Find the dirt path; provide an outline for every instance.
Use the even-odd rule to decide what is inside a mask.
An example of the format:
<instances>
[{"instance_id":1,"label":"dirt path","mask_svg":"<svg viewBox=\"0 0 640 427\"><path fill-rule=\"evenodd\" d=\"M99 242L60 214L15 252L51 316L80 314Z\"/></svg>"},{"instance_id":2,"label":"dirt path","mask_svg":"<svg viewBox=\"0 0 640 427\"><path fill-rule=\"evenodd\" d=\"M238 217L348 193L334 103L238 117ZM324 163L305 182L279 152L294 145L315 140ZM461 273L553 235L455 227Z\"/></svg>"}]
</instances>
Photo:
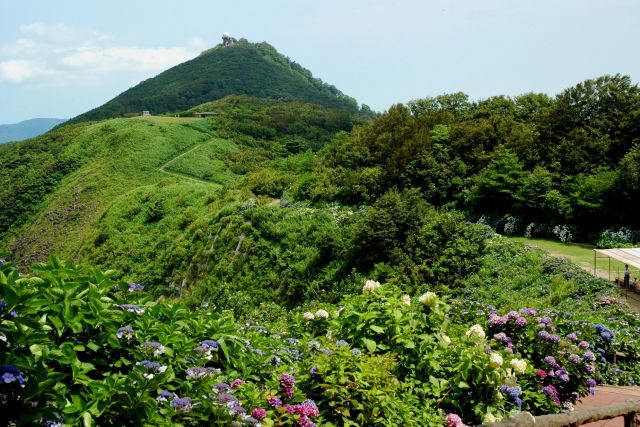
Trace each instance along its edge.
<instances>
[{"instance_id":1,"label":"dirt path","mask_svg":"<svg viewBox=\"0 0 640 427\"><path fill-rule=\"evenodd\" d=\"M194 177L190 175L171 171L167 171L165 168L170 164L182 157L201 147L201 146L205 144L198 144L187 151L180 154L167 162L158 168L159 171L166 174L178 177L196 182L202 183L210 185L214 185L214 183L198 178Z\"/></svg>"},{"instance_id":2,"label":"dirt path","mask_svg":"<svg viewBox=\"0 0 640 427\"><path fill-rule=\"evenodd\" d=\"M640 401L640 387L605 386L598 386L596 389L596 394L582 399L582 401L575 405L575 409L584 409L605 406L617 403L623 403L627 401ZM624 421L622 416L614 419L598 421L591 423L583 424L583 426L594 427L624 427Z\"/></svg>"}]
</instances>

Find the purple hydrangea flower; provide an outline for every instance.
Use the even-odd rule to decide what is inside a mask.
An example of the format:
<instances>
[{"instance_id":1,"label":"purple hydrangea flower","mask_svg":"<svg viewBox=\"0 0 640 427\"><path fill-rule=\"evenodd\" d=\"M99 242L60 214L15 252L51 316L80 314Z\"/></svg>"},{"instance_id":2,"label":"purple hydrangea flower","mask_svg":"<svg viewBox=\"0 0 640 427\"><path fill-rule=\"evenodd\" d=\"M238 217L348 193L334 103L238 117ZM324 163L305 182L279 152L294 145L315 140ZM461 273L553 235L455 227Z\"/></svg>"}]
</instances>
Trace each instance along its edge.
<instances>
[{"instance_id":1,"label":"purple hydrangea flower","mask_svg":"<svg viewBox=\"0 0 640 427\"><path fill-rule=\"evenodd\" d=\"M177 397L174 397L170 404L174 409L177 412L188 412L190 411L192 407L192 403L190 398L180 398L176 396Z\"/></svg>"},{"instance_id":2,"label":"purple hydrangea flower","mask_svg":"<svg viewBox=\"0 0 640 427\"><path fill-rule=\"evenodd\" d=\"M522 317L518 317L515 321L516 325L521 326L525 326L528 322L526 318Z\"/></svg>"},{"instance_id":3,"label":"purple hydrangea flower","mask_svg":"<svg viewBox=\"0 0 640 427\"><path fill-rule=\"evenodd\" d=\"M279 408L283 405L281 400L279 398L275 397L272 397L268 399L269 406L270 405L275 408Z\"/></svg>"},{"instance_id":4,"label":"purple hydrangea flower","mask_svg":"<svg viewBox=\"0 0 640 427\"><path fill-rule=\"evenodd\" d=\"M506 333L502 332L500 332L493 335L493 339L498 340L496 341L506 342L507 337Z\"/></svg>"},{"instance_id":5,"label":"purple hydrangea flower","mask_svg":"<svg viewBox=\"0 0 640 427\"><path fill-rule=\"evenodd\" d=\"M589 343L586 341L580 341L578 345L579 348L582 349L588 349L589 347Z\"/></svg>"},{"instance_id":6,"label":"purple hydrangea flower","mask_svg":"<svg viewBox=\"0 0 640 427\"><path fill-rule=\"evenodd\" d=\"M344 340L340 340L336 342L336 347L348 346L348 343Z\"/></svg>"},{"instance_id":7,"label":"purple hydrangea flower","mask_svg":"<svg viewBox=\"0 0 640 427\"><path fill-rule=\"evenodd\" d=\"M301 405L304 409L304 415L308 416L309 417L315 417L319 416L319 410L315 402L316 401L310 400L312 399L308 399L304 401Z\"/></svg>"},{"instance_id":8,"label":"purple hydrangea flower","mask_svg":"<svg viewBox=\"0 0 640 427\"><path fill-rule=\"evenodd\" d=\"M291 399L293 396L295 381L294 377L288 374L282 374L280 377L280 384L282 393L286 396L287 399Z\"/></svg>"},{"instance_id":9,"label":"purple hydrangea flower","mask_svg":"<svg viewBox=\"0 0 640 427\"><path fill-rule=\"evenodd\" d=\"M572 341L577 341L578 339L577 333L575 332L573 332L569 334L568 333L567 338Z\"/></svg>"},{"instance_id":10,"label":"purple hydrangea flower","mask_svg":"<svg viewBox=\"0 0 640 427\"><path fill-rule=\"evenodd\" d=\"M501 326L506 324L509 319L507 316L502 317L497 315L496 313L490 313L489 315L488 322L490 326Z\"/></svg>"},{"instance_id":11,"label":"purple hydrangea flower","mask_svg":"<svg viewBox=\"0 0 640 427\"><path fill-rule=\"evenodd\" d=\"M559 405L561 403L559 398L557 389L552 385L548 385L542 388L542 392L546 395L550 396L555 403Z\"/></svg>"},{"instance_id":12,"label":"purple hydrangea flower","mask_svg":"<svg viewBox=\"0 0 640 427\"><path fill-rule=\"evenodd\" d=\"M235 379L231 384L231 388L234 389L236 389L242 385L246 383L247 382L241 379Z\"/></svg>"},{"instance_id":13,"label":"purple hydrangea flower","mask_svg":"<svg viewBox=\"0 0 640 427\"><path fill-rule=\"evenodd\" d=\"M544 358L544 362L548 365L555 369L555 368L559 366L556 360L553 356L547 356Z\"/></svg>"},{"instance_id":14,"label":"purple hydrangea flower","mask_svg":"<svg viewBox=\"0 0 640 427\"><path fill-rule=\"evenodd\" d=\"M252 411L252 416L258 420L260 420L264 419L267 415L267 411L263 408L254 408Z\"/></svg>"},{"instance_id":15,"label":"purple hydrangea flower","mask_svg":"<svg viewBox=\"0 0 640 427\"><path fill-rule=\"evenodd\" d=\"M568 358L569 362L576 364L581 362L582 361L581 357L575 354L571 354Z\"/></svg>"},{"instance_id":16,"label":"purple hydrangea flower","mask_svg":"<svg viewBox=\"0 0 640 427\"><path fill-rule=\"evenodd\" d=\"M583 356L583 357L586 362L593 362L597 359L596 358L594 353L590 351L586 351Z\"/></svg>"},{"instance_id":17,"label":"purple hydrangea flower","mask_svg":"<svg viewBox=\"0 0 640 427\"><path fill-rule=\"evenodd\" d=\"M545 325L547 325L551 324L552 320L550 317L548 317L544 316L546 317L542 317L539 319L539 323L541 323Z\"/></svg>"}]
</instances>

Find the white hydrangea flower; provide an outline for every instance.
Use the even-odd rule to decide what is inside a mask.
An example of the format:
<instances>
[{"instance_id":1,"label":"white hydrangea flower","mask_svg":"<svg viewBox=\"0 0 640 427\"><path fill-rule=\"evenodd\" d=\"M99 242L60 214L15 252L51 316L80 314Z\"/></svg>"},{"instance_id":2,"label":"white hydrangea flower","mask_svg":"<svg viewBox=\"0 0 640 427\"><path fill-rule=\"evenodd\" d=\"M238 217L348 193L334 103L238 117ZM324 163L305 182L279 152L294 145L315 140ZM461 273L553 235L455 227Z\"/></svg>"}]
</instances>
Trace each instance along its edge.
<instances>
[{"instance_id":1,"label":"white hydrangea flower","mask_svg":"<svg viewBox=\"0 0 640 427\"><path fill-rule=\"evenodd\" d=\"M475 324L466 332L466 336L470 338L477 338L481 340L485 338L486 337L485 333L483 329L479 324Z\"/></svg>"},{"instance_id":2,"label":"white hydrangea flower","mask_svg":"<svg viewBox=\"0 0 640 427\"><path fill-rule=\"evenodd\" d=\"M401 300L402 304L405 306L410 306L411 304L411 300L410 296L405 294L406 295L402 295Z\"/></svg>"},{"instance_id":3,"label":"white hydrangea flower","mask_svg":"<svg viewBox=\"0 0 640 427\"><path fill-rule=\"evenodd\" d=\"M483 423L485 424L489 424L497 422L498 420L493 414L489 413L487 413L483 418Z\"/></svg>"},{"instance_id":4,"label":"white hydrangea flower","mask_svg":"<svg viewBox=\"0 0 640 427\"><path fill-rule=\"evenodd\" d=\"M445 334L443 334L441 335L443 340L447 345L451 344L451 340L449 336Z\"/></svg>"},{"instance_id":5,"label":"white hydrangea flower","mask_svg":"<svg viewBox=\"0 0 640 427\"><path fill-rule=\"evenodd\" d=\"M421 304L429 306L433 306L436 302L437 300L437 296L434 292L428 291L420 296L418 300Z\"/></svg>"},{"instance_id":6,"label":"white hydrangea flower","mask_svg":"<svg viewBox=\"0 0 640 427\"><path fill-rule=\"evenodd\" d=\"M502 356L498 353L493 352L495 353L491 353L490 358L490 365L495 368L501 367L503 363L503 359Z\"/></svg>"},{"instance_id":7,"label":"white hydrangea flower","mask_svg":"<svg viewBox=\"0 0 640 427\"><path fill-rule=\"evenodd\" d=\"M315 316L312 312L306 311L308 312L303 313L303 318L308 321L312 320L316 317Z\"/></svg>"},{"instance_id":8,"label":"white hydrangea flower","mask_svg":"<svg viewBox=\"0 0 640 427\"><path fill-rule=\"evenodd\" d=\"M372 293L374 292L382 286L379 282L372 280L367 280L364 285L363 288L363 292L367 292Z\"/></svg>"},{"instance_id":9,"label":"white hydrangea flower","mask_svg":"<svg viewBox=\"0 0 640 427\"><path fill-rule=\"evenodd\" d=\"M513 359L510 361L510 365L513 369L515 373L520 375L525 373L526 368L527 364L526 360L522 359Z\"/></svg>"},{"instance_id":10,"label":"white hydrangea flower","mask_svg":"<svg viewBox=\"0 0 640 427\"><path fill-rule=\"evenodd\" d=\"M321 318L325 319L329 317L329 313L326 310L320 309L316 311L315 316L317 318Z\"/></svg>"}]
</instances>

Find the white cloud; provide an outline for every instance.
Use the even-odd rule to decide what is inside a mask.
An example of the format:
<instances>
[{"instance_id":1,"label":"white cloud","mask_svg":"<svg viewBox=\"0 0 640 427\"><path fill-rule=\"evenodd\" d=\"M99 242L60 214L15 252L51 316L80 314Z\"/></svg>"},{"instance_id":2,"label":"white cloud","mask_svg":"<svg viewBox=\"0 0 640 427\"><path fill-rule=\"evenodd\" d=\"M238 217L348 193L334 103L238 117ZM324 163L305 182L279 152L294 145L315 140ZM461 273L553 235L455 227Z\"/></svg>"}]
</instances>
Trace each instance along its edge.
<instances>
[{"instance_id":1,"label":"white cloud","mask_svg":"<svg viewBox=\"0 0 640 427\"><path fill-rule=\"evenodd\" d=\"M50 76L56 72L48 68L44 64L39 64L33 61L25 60L9 60L7 61L0 62L0 81L11 83L21 83L43 77Z\"/></svg>"},{"instance_id":2,"label":"white cloud","mask_svg":"<svg viewBox=\"0 0 640 427\"><path fill-rule=\"evenodd\" d=\"M195 57L193 52L181 47L163 48L113 47L104 49L81 49L68 55L63 56L60 60L60 63L66 66L77 69L87 69L107 71L128 70L136 70L153 71L162 70Z\"/></svg>"},{"instance_id":3,"label":"white cloud","mask_svg":"<svg viewBox=\"0 0 640 427\"><path fill-rule=\"evenodd\" d=\"M13 84L72 84L80 80L93 80L97 78L105 78L118 74L139 76L141 72L148 76L193 58L208 45L204 40L196 36L187 41L184 46L162 47L147 47L120 45L115 44L110 36L94 30L68 27L62 24L46 24L39 21L19 26L22 37L12 42L0 45L0 81Z\"/></svg>"}]
</instances>

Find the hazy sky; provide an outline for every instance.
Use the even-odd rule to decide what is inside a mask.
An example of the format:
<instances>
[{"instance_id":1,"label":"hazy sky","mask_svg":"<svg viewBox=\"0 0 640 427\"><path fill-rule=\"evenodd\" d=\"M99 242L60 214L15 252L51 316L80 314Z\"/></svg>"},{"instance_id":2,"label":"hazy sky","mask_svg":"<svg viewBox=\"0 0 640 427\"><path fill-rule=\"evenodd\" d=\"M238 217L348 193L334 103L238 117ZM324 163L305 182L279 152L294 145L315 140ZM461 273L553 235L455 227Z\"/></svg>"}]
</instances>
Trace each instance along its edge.
<instances>
[{"instance_id":1,"label":"hazy sky","mask_svg":"<svg viewBox=\"0 0 640 427\"><path fill-rule=\"evenodd\" d=\"M587 78L616 73L629 74L636 83L640 80L640 0L255 0L108 0L0 0L0 123L10 123L33 117L71 117L102 104L135 84L220 42L222 32L254 41L266 41L322 79L380 112L394 103L448 92L463 91L475 99L501 94L514 95L532 91L554 94Z\"/></svg>"}]
</instances>

